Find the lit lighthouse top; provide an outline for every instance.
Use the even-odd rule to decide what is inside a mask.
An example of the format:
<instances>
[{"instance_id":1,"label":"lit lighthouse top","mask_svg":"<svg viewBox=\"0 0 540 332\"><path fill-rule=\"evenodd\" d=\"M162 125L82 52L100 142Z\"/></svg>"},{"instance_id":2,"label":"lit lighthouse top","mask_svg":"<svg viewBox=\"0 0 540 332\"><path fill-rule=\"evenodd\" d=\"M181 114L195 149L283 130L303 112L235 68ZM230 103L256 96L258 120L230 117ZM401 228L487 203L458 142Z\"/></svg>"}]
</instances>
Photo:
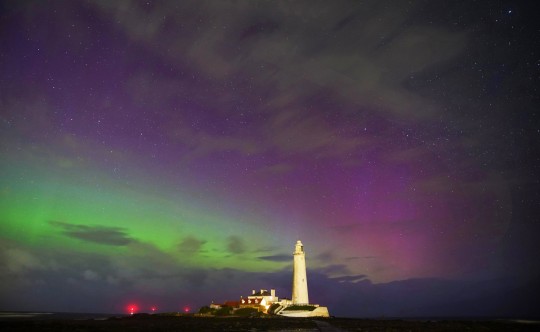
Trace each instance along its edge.
<instances>
[{"instance_id":1,"label":"lit lighthouse top","mask_svg":"<svg viewBox=\"0 0 540 332\"><path fill-rule=\"evenodd\" d=\"M303 245L301 241L299 240L298 240L295 246L295 252L292 254L299 254L304 253Z\"/></svg>"}]
</instances>

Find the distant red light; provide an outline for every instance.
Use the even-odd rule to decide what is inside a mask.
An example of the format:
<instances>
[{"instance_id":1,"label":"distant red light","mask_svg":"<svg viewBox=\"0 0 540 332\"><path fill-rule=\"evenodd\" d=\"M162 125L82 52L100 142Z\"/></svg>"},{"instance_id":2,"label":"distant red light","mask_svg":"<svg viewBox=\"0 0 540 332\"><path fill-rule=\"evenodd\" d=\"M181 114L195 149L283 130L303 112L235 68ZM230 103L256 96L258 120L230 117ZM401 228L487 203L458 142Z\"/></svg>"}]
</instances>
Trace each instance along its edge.
<instances>
[{"instance_id":1,"label":"distant red light","mask_svg":"<svg viewBox=\"0 0 540 332\"><path fill-rule=\"evenodd\" d=\"M152 306L154 307L151 307L151 311L154 313L157 309L156 306Z\"/></svg>"},{"instance_id":2,"label":"distant red light","mask_svg":"<svg viewBox=\"0 0 540 332\"><path fill-rule=\"evenodd\" d=\"M183 308L185 313L189 313L191 309L190 308L189 306L186 306Z\"/></svg>"},{"instance_id":3,"label":"distant red light","mask_svg":"<svg viewBox=\"0 0 540 332\"><path fill-rule=\"evenodd\" d=\"M129 304L127 307L127 311L132 315L138 311L138 306L134 304Z\"/></svg>"}]
</instances>

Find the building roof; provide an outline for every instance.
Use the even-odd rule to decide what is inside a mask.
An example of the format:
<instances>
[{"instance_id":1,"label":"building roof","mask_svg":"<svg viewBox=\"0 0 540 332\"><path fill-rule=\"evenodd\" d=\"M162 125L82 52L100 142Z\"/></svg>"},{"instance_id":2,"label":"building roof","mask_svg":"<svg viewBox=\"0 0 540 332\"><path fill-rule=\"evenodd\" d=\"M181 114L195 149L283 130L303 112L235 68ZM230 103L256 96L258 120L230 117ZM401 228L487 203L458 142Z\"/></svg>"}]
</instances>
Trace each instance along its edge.
<instances>
[{"instance_id":1,"label":"building roof","mask_svg":"<svg viewBox=\"0 0 540 332\"><path fill-rule=\"evenodd\" d=\"M259 298L242 298L240 303L244 305L249 304L253 305L257 305L260 304L263 299L262 297L257 297Z\"/></svg>"},{"instance_id":2,"label":"building roof","mask_svg":"<svg viewBox=\"0 0 540 332\"><path fill-rule=\"evenodd\" d=\"M223 304L226 306L233 307L238 307L240 305L240 301L227 301Z\"/></svg>"}]
</instances>

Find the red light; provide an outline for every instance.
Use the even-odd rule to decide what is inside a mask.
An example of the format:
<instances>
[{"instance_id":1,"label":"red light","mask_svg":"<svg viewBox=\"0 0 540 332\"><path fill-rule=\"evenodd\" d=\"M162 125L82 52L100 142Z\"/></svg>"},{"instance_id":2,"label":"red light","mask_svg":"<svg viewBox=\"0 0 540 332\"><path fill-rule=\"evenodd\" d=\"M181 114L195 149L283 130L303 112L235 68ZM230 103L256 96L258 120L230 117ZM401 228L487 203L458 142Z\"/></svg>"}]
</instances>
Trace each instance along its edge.
<instances>
[{"instance_id":1,"label":"red light","mask_svg":"<svg viewBox=\"0 0 540 332\"><path fill-rule=\"evenodd\" d=\"M156 306L152 306L151 309L152 313L153 313L157 310Z\"/></svg>"},{"instance_id":2,"label":"red light","mask_svg":"<svg viewBox=\"0 0 540 332\"><path fill-rule=\"evenodd\" d=\"M127 311L132 315L138 311L138 309L137 305L133 304L131 304L127 306Z\"/></svg>"},{"instance_id":3,"label":"red light","mask_svg":"<svg viewBox=\"0 0 540 332\"><path fill-rule=\"evenodd\" d=\"M191 312L190 311L190 307L189 306L185 306L184 308L184 312L187 313Z\"/></svg>"}]
</instances>

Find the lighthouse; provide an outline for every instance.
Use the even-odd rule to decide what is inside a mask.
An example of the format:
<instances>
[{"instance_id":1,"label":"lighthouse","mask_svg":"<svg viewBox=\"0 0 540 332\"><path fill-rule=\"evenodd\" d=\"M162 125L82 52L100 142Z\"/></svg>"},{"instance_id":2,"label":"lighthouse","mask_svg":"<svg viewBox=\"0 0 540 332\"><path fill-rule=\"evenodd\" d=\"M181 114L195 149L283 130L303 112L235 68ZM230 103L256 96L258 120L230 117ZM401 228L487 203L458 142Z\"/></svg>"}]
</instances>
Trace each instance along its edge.
<instances>
[{"instance_id":1,"label":"lighthouse","mask_svg":"<svg viewBox=\"0 0 540 332\"><path fill-rule=\"evenodd\" d=\"M295 246L295 250L293 253L293 274L292 297L292 304L309 304L308 294L307 279L306 269L305 256L304 248L302 242L298 240Z\"/></svg>"},{"instance_id":2,"label":"lighthouse","mask_svg":"<svg viewBox=\"0 0 540 332\"><path fill-rule=\"evenodd\" d=\"M295 251L293 253L293 273L292 296L292 300L284 299L279 302L280 306L274 310L275 314L288 317L329 317L328 308L317 304L310 304L308 296L307 278L305 256L304 247L301 241L297 240L295 247Z\"/></svg>"}]
</instances>

